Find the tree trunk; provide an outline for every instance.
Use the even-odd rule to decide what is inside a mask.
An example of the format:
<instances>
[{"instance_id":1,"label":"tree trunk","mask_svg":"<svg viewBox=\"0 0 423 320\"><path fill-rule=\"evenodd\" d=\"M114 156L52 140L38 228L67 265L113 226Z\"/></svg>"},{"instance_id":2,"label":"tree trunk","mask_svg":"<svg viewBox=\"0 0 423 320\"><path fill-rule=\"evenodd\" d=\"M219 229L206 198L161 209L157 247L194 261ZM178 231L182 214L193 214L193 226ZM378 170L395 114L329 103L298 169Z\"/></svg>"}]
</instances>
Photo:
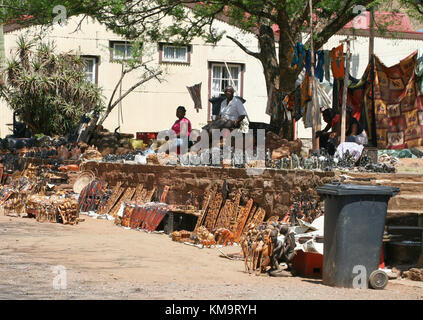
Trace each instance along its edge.
<instances>
[{"instance_id":1,"label":"tree trunk","mask_svg":"<svg viewBox=\"0 0 423 320\"><path fill-rule=\"evenodd\" d=\"M292 121L288 120L286 112L282 106L283 99L289 94L295 90L295 83L299 74L298 70L291 67L291 59L288 48L293 48L293 44L288 37L281 36L279 42L279 47L277 52L275 45L275 37L273 29L266 25L261 25L259 29L259 34L258 39L260 48L259 57L263 67L266 84L268 99L272 99L273 103L277 105L276 112L272 113L270 124L280 129L280 135L287 139L292 140ZM273 97L269 96L272 84L276 92ZM285 29L280 28L282 36ZM279 58L277 58L277 53Z\"/></svg>"}]
</instances>

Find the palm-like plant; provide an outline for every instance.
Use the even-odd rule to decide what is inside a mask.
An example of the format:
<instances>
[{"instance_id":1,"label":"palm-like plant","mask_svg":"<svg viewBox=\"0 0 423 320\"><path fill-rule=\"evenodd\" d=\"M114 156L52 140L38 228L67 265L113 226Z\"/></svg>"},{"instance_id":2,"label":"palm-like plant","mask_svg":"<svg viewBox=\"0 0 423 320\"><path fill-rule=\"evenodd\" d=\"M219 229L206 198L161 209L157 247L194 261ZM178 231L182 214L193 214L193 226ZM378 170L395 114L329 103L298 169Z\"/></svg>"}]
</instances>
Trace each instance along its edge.
<instances>
[{"instance_id":1,"label":"palm-like plant","mask_svg":"<svg viewBox=\"0 0 423 320\"><path fill-rule=\"evenodd\" d=\"M0 78L4 78L5 82L0 82L0 94L6 99L13 110L21 110L20 117L28 126L34 134L41 133L49 135L63 135L68 133L76 127L84 113L91 112L101 112L104 106L101 90L86 80L84 61L78 56L70 53L64 54L55 54L53 43L41 43L37 44L33 41L28 41L22 37L18 39L18 46L16 57L8 61L7 67Z\"/></svg>"}]
</instances>

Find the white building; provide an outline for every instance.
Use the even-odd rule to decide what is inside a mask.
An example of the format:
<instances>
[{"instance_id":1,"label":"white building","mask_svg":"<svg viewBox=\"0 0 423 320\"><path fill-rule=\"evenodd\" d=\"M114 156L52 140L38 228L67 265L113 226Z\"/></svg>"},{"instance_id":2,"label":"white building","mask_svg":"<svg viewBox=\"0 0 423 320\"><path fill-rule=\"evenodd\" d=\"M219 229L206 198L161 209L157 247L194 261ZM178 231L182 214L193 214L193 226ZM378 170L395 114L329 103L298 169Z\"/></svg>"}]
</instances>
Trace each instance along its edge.
<instances>
[{"instance_id":1,"label":"white building","mask_svg":"<svg viewBox=\"0 0 423 320\"><path fill-rule=\"evenodd\" d=\"M105 122L105 127L112 131L119 126L121 132L129 133L158 131L170 128L176 119L176 108L180 105L187 107L187 116L191 121L194 128L200 128L211 119L211 105L208 101L210 97L222 93L225 86L232 83L226 68L229 68L239 95L246 99L245 107L251 121L269 123L270 117L265 114L267 95L262 65L258 60L248 55L229 39L224 37L216 46L206 44L200 39L194 39L189 46L178 48L168 43L158 43L145 46L145 60L152 60L152 64L163 69L164 81L160 83L154 79L139 87L122 101L120 112L117 106ZM46 41L54 41L58 50L62 52L72 52L82 55L87 61L87 78L102 88L107 103L121 75L122 65L115 60L124 59L129 54L131 44L92 19L85 19L79 31L75 31L80 20L78 16L68 20L68 26L49 28L42 37ZM423 45L423 33L410 31L408 26L405 31L386 34L375 34L375 53L387 66L395 64ZM369 30L355 30L358 39L351 42L351 50L353 56L351 74L357 78L361 78L369 59ZM238 39L250 50L258 52L258 44L255 35L248 33L243 33L237 28L222 21L216 20L215 27ZM17 37L22 34L35 35L40 27L20 29L15 26L5 26L5 39L6 57L10 58L15 50ZM3 99L0 103L0 138L5 136L11 132L6 125L12 123L12 113ZM202 109L197 112L194 108L194 103L186 87L202 82L201 93ZM324 45L323 49L328 50L338 46L353 31L347 26ZM122 86L122 93L136 83L141 73L136 71L125 77ZM302 138L311 138L311 128L305 129L302 119L297 124L297 137Z\"/></svg>"}]
</instances>

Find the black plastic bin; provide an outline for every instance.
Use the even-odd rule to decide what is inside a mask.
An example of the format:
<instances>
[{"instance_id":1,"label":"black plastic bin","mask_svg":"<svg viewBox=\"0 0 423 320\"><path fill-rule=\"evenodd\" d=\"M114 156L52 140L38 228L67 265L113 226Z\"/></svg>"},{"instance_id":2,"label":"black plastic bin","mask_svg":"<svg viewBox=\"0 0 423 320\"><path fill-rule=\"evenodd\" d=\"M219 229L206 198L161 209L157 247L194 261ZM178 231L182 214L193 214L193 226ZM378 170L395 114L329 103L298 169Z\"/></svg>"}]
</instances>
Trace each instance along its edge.
<instances>
[{"instance_id":1,"label":"black plastic bin","mask_svg":"<svg viewBox=\"0 0 423 320\"><path fill-rule=\"evenodd\" d=\"M362 287L368 288L370 275L379 267L387 208L389 199L399 193L399 188L383 186L368 186L348 184L327 184L317 188L318 194L325 198L324 229L324 249L322 278L323 283L330 286L352 288L356 282ZM363 279L367 277L364 285L358 279L354 282L354 278Z\"/></svg>"}]
</instances>

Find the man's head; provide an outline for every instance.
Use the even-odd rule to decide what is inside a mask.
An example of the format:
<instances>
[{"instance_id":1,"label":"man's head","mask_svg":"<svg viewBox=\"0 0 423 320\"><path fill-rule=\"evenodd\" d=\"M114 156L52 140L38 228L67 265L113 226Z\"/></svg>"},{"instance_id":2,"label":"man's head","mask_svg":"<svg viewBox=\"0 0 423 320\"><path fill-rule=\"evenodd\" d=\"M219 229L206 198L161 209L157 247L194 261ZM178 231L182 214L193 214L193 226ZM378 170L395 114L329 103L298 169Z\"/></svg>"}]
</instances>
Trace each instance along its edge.
<instances>
[{"instance_id":1,"label":"man's head","mask_svg":"<svg viewBox=\"0 0 423 320\"><path fill-rule=\"evenodd\" d=\"M176 111L176 115L178 119L180 119L184 118L185 114L186 114L186 110L185 107L181 106L179 106Z\"/></svg>"},{"instance_id":2,"label":"man's head","mask_svg":"<svg viewBox=\"0 0 423 320\"><path fill-rule=\"evenodd\" d=\"M228 100L232 100L232 99L234 95L234 88L231 86L229 86L224 89L224 93L226 97Z\"/></svg>"},{"instance_id":3,"label":"man's head","mask_svg":"<svg viewBox=\"0 0 423 320\"><path fill-rule=\"evenodd\" d=\"M330 123L331 122L333 117L332 110L330 109L325 109L322 113L324 121L327 123Z\"/></svg>"}]
</instances>

